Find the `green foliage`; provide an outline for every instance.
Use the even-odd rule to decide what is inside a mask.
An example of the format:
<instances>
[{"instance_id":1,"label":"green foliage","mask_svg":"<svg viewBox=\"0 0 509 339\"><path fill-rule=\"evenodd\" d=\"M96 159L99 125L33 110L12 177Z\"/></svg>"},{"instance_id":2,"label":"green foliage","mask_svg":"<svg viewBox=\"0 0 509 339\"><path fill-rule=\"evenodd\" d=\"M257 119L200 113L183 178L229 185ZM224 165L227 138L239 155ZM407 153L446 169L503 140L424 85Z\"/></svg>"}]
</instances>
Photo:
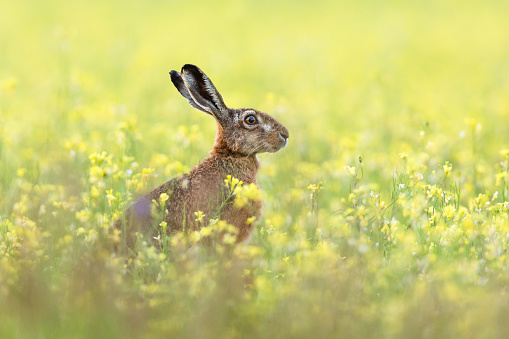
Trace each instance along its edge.
<instances>
[{"instance_id":1,"label":"green foliage","mask_svg":"<svg viewBox=\"0 0 509 339\"><path fill-rule=\"evenodd\" d=\"M23 1L0 1L0 208L0 333L2 338L271 337L504 337L509 330L508 264L509 228L509 134L505 123L509 117L508 3L501 1L356 1L282 1ZM137 255L124 255L115 251L123 235L111 226L133 199L172 177L184 173L206 156L214 139L215 124L211 117L192 109L170 83L168 72L187 63L195 63L210 76L230 107L255 107L273 115L290 129L289 146L275 155L260 155L262 167L258 177L262 190L227 179L240 208L250 200L264 200L264 213L247 244L233 245L235 230L221 220L205 221L200 211L194 211L200 231L166 235L166 223L159 223L153 239L139 238ZM154 210L164 215L164 196L154 203Z\"/></svg>"}]
</instances>

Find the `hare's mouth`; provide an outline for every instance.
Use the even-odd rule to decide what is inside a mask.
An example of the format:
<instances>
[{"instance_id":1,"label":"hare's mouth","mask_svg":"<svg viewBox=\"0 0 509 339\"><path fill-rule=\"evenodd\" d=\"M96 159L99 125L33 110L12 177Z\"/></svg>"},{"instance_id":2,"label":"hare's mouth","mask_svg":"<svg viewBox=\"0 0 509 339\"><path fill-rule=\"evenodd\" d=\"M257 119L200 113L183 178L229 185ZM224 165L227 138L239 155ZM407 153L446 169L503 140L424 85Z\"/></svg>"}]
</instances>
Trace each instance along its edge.
<instances>
[{"instance_id":1,"label":"hare's mouth","mask_svg":"<svg viewBox=\"0 0 509 339\"><path fill-rule=\"evenodd\" d=\"M288 143L288 138L284 138L284 143L282 147L283 148L284 146L285 148Z\"/></svg>"},{"instance_id":2,"label":"hare's mouth","mask_svg":"<svg viewBox=\"0 0 509 339\"><path fill-rule=\"evenodd\" d=\"M280 134L278 135L280 144L280 148L284 148L288 143L288 137L285 137Z\"/></svg>"},{"instance_id":3,"label":"hare's mouth","mask_svg":"<svg viewBox=\"0 0 509 339\"><path fill-rule=\"evenodd\" d=\"M274 145L274 147L272 151L272 153L276 152L285 147L288 143L288 138L284 137L280 135L278 135L278 140L277 145Z\"/></svg>"}]
</instances>

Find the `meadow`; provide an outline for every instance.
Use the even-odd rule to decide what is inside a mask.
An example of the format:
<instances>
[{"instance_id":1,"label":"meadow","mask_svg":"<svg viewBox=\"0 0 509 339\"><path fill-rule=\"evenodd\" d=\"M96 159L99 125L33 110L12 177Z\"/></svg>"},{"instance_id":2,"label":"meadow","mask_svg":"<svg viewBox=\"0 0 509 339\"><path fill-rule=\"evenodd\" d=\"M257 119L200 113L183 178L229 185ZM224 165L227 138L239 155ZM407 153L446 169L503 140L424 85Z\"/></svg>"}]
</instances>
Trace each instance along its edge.
<instances>
[{"instance_id":1,"label":"meadow","mask_svg":"<svg viewBox=\"0 0 509 339\"><path fill-rule=\"evenodd\" d=\"M505 338L509 332L509 126L509 3L504 1L268 1L162 1L0 0L0 315L0 338L313 338ZM206 157L214 141L214 119L190 107L171 84L168 72L187 63L196 64L208 74L230 107L253 107L271 114L290 130L289 146L275 154L260 154L261 168L258 179L265 208L248 243L232 245L227 225L218 220L199 231L141 240L134 256L115 251L122 235L111 226L135 197L186 171ZM204 239L213 239L213 246L203 246Z\"/></svg>"}]
</instances>

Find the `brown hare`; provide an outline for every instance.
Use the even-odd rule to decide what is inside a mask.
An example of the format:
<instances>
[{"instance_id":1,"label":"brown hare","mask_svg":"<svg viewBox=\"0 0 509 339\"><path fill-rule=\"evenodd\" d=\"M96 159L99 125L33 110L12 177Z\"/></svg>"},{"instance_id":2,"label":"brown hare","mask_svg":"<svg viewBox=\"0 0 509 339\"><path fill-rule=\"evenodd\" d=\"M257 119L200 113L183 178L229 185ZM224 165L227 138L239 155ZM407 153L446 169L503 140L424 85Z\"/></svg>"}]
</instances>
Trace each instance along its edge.
<instances>
[{"instance_id":1,"label":"brown hare","mask_svg":"<svg viewBox=\"0 0 509 339\"><path fill-rule=\"evenodd\" d=\"M224 180L230 175L248 184L252 183L257 185L256 176L260 165L256 153L275 152L286 146L289 135L288 129L268 114L252 109L233 109L226 106L221 96L209 78L198 67L186 63L180 73L174 70L170 72L171 80L182 96L186 98L191 106L215 118L217 126L217 134L210 155L184 175L178 178L173 178L150 192L129 207L124 216L115 223L115 227L122 230L128 247L134 247L134 231L150 236L154 226L151 202L159 200L161 194L166 193L169 197L165 203L165 214L164 218L169 233L179 230L196 228L195 212L200 211L204 214L204 220L218 216L223 220L237 228L237 242L246 241L253 225L247 219L260 216L262 205L260 201L251 201L240 209L231 204L223 201L229 194ZM231 199L235 199L234 194Z\"/></svg>"}]
</instances>

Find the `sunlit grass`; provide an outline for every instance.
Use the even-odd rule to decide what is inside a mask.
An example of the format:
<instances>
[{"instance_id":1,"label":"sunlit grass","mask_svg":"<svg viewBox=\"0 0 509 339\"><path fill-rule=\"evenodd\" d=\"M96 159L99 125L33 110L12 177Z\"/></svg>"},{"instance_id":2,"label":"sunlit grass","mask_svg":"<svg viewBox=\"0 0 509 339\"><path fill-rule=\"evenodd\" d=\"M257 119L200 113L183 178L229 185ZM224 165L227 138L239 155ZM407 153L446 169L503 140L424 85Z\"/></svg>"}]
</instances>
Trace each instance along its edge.
<instances>
[{"instance_id":1,"label":"sunlit grass","mask_svg":"<svg viewBox=\"0 0 509 339\"><path fill-rule=\"evenodd\" d=\"M154 1L127 2L41 1L3 2L0 7L0 218L0 337L222 337L504 337L509 330L509 313L507 252L509 244L509 95L509 6L502 1L400 2L276 2L263 1L170 2ZM256 225L249 243L233 246L234 230L221 220L208 221L196 210L196 222L203 226L199 231L166 236L164 222L157 225L156 239L139 238L135 255L117 249L124 236L111 226L132 200L172 177L186 172L205 157L214 140L215 124L212 118L191 108L170 83L168 72L194 62L210 76L230 107L254 107L273 115L290 129L289 147L275 154L262 154L258 179L262 192L247 185L238 187L239 207L249 199L264 201L263 218L251 221Z\"/></svg>"}]
</instances>

